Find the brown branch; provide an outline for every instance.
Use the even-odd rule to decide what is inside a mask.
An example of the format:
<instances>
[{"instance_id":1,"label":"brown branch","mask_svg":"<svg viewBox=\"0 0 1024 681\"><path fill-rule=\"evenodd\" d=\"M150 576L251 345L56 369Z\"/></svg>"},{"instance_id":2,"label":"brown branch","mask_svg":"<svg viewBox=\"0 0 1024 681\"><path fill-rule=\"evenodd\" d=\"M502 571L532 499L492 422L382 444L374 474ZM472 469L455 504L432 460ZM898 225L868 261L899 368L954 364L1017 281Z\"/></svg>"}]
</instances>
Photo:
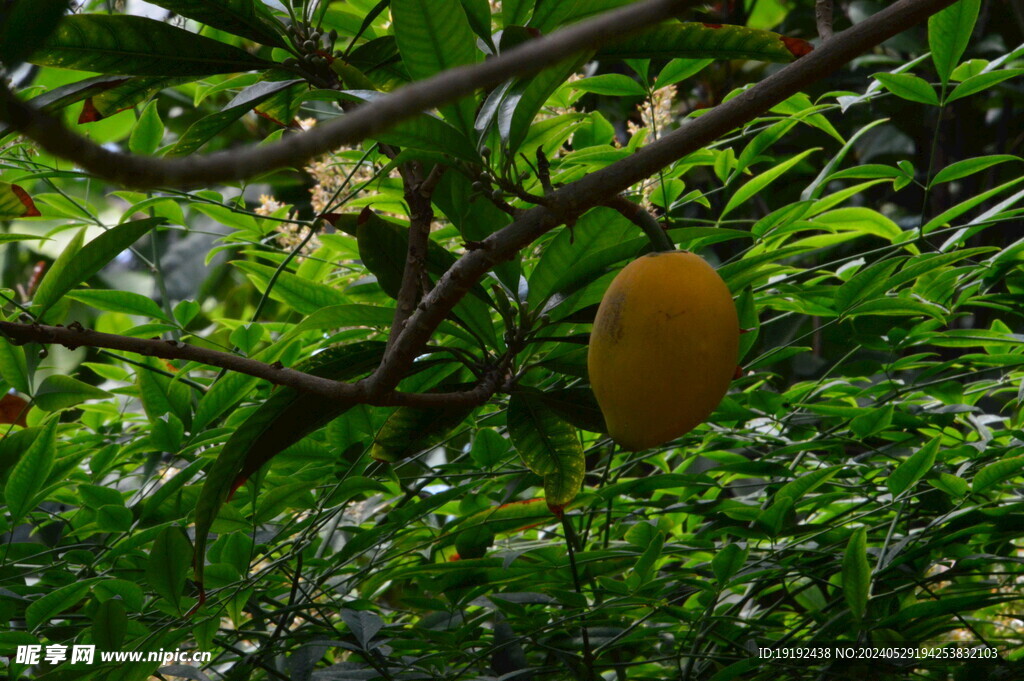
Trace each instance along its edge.
<instances>
[{"instance_id":1,"label":"brown branch","mask_svg":"<svg viewBox=\"0 0 1024 681\"><path fill-rule=\"evenodd\" d=\"M817 28L820 37L823 42L830 39L833 35L833 4L834 0L815 0L815 16Z\"/></svg>"},{"instance_id":2,"label":"brown branch","mask_svg":"<svg viewBox=\"0 0 1024 681\"><path fill-rule=\"evenodd\" d=\"M221 368L267 380L271 383L336 400L380 406L409 406L422 408L445 406L471 406L485 403L501 386L503 376L500 369L485 375L478 385L468 390L449 393L405 393L389 390L372 392L364 382L348 383L336 381L273 364L268 364L229 353L170 340L135 338L90 330L75 324L68 327L0 321L0 332L5 338L0 341L21 345L27 343L58 344L71 349L82 347L104 348L172 360L184 360Z\"/></svg>"},{"instance_id":3,"label":"brown branch","mask_svg":"<svg viewBox=\"0 0 1024 681\"><path fill-rule=\"evenodd\" d=\"M530 209L516 221L492 234L458 260L423 301L388 352L388 361L366 381L376 390L395 387L433 332L454 306L486 272L553 228L577 217L587 210L604 202L608 196L618 194L673 162L710 144L720 137L745 124L809 85L827 76L857 56L951 5L956 0L899 0L892 5L837 35L820 47L725 103L623 159L553 192L545 205Z\"/></svg>"},{"instance_id":4,"label":"brown branch","mask_svg":"<svg viewBox=\"0 0 1024 681\"><path fill-rule=\"evenodd\" d=\"M182 158L157 158L110 151L68 130L59 119L19 100L4 84L0 83L0 118L51 153L70 160L96 176L131 188L192 187L247 179L278 168L302 166L312 158L344 145L352 145L380 134L400 122L483 89L490 89L513 77L529 75L563 59L595 47L612 36L618 37L672 17L697 0L649 0L612 11L534 40L478 64L450 69L429 79L413 83L359 107L344 116L273 144Z\"/></svg>"},{"instance_id":5,"label":"brown branch","mask_svg":"<svg viewBox=\"0 0 1024 681\"><path fill-rule=\"evenodd\" d=\"M408 238L407 256L402 279L396 302L396 308L388 341L389 347L394 343L409 317L412 315L421 295L426 293L422 284L426 276L426 264L431 228L434 217L431 195L445 169L439 164L434 166L428 178L422 178L422 168L419 163L413 163L403 175L404 195L409 209L410 223Z\"/></svg>"}]
</instances>

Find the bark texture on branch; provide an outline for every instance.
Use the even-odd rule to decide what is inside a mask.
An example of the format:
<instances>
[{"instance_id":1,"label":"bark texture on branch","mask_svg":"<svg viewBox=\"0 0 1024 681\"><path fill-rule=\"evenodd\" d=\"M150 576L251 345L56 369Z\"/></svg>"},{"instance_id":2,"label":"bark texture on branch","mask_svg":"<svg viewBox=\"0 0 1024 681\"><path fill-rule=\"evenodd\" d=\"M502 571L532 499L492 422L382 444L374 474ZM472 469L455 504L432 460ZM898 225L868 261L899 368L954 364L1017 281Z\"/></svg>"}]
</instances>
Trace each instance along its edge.
<instances>
[{"instance_id":1,"label":"bark texture on branch","mask_svg":"<svg viewBox=\"0 0 1024 681\"><path fill-rule=\"evenodd\" d=\"M619 37L672 17L697 0L648 0L612 11L526 43L482 63L450 69L424 81L418 81L361 106L339 118L272 144L182 158L158 158L110 151L68 130L57 118L20 101L4 84L0 82L0 118L52 154L71 160L85 170L101 178L132 188L177 187L188 188L247 179L278 168L303 166L308 160L344 145L352 145L382 133L402 121L480 90L492 88L513 77L528 75L575 54L596 47L611 37Z\"/></svg>"}]
</instances>

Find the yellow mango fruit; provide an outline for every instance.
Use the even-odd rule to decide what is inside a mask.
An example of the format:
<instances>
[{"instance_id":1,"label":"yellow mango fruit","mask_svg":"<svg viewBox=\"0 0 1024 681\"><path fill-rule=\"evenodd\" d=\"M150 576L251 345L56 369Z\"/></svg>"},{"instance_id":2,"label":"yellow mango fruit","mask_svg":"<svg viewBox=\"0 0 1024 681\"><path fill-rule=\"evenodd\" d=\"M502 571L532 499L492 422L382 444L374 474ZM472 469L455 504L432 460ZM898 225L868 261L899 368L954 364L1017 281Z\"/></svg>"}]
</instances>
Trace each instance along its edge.
<instances>
[{"instance_id":1,"label":"yellow mango fruit","mask_svg":"<svg viewBox=\"0 0 1024 681\"><path fill-rule=\"evenodd\" d=\"M624 448L635 451L650 448L678 438L693 429L712 413L727 391L737 366L740 330L736 308L728 287L712 266L694 253L675 251L649 254L630 263L614 279L600 303L589 344L588 365L591 384L612 438Z\"/></svg>"}]
</instances>

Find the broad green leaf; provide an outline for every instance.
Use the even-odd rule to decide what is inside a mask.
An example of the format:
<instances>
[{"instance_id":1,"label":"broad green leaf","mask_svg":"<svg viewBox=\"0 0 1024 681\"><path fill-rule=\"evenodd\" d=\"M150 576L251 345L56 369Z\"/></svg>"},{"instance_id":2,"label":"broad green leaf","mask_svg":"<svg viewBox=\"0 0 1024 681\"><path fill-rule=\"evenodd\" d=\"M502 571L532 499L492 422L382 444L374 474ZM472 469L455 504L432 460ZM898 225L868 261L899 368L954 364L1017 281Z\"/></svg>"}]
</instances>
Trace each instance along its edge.
<instances>
[{"instance_id":1,"label":"broad green leaf","mask_svg":"<svg viewBox=\"0 0 1024 681\"><path fill-rule=\"evenodd\" d=\"M829 159L817 177L801 194L800 198L805 201L818 198L827 187L830 180L841 178L836 175L843 172L864 172L868 166L861 165L838 173L833 173L834 169L839 166L859 139L873 128L888 122L889 118L883 118L871 122L857 130L844 144L842 148ZM869 170L883 173L882 177L895 177L899 175L898 171L885 166L877 166Z\"/></svg>"},{"instance_id":2,"label":"broad green leaf","mask_svg":"<svg viewBox=\"0 0 1024 681\"><path fill-rule=\"evenodd\" d=\"M279 272L270 294L271 298L281 301L302 314L308 315L327 307L344 305L350 299L340 291L324 284L306 279L287 271ZM264 264L245 261L234 261L233 265L250 276L260 289L265 291L275 275L276 268Z\"/></svg>"},{"instance_id":3,"label":"broad green leaf","mask_svg":"<svg viewBox=\"0 0 1024 681\"><path fill-rule=\"evenodd\" d=\"M972 490L976 493L981 493L989 490L1006 480L1018 474L1024 467L1024 456L1018 456L997 461L982 468L974 477L972 484Z\"/></svg>"},{"instance_id":4,"label":"broad green leaf","mask_svg":"<svg viewBox=\"0 0 1024 681\"><path fill-rule=\"evenodd\" d=\"M394 29L395 38L405 66L414 80L421 80L455 67L475 63L480 54L476 47L476 39L460 0L392 0L390 6ZM457 102L440 108L444 118L467 136L472 134L476 106L473 97L465 97Z\"/></svg>"},{"instance_id":5,"label":"broad green leaf","mask_svg":"<svg viewBox=\"0 0 1024 681\"><path fill-rule=\"evenodd\" d=\"M37 389L34 396L35 402L38 407L46 411L61 411L76 406L85 401L93 399L102 399L112 397L111 393L68 376L53 374L45 378Z\"/></svg>"},{"instance_id":6,"label":"broad green leaf","mask_svg":"<svg viewBox=\"0 0 1024 681\"><path fill-rule=\"evenodd\" d=\"M897 239L903 234L903 230L893 221L873 209L860 207L850 207L848 208L841 208L816 215L813 219L813 223L821 223L833 229L855 231L862 234L878 236L891 242Z\"/></svg>"},{"instance_id":7,"label":"broad green leaf","mask_svg":"<svg viewBox=\"0 0 1024 681\"><path fill-rule=\"evenodd\" d=\"M7 68L8 72L13 72L16 66L30 57L56 29L63 15L69 7L69 0L8 0L0 9L0 60Z\"/></svg>"},{"instance_id":8,"label":"broad green leaf","mask_svg":"<svg viewBox=\"0 0 1024 681\"><path fill-rule=\"evenodd\" d=\"M903 297L886 297L866 301L857 305L846 312L846 316L852 317L868 315L901 316L913 316L924 315L940 321L945 321L946 311L935 304Z\"/></svg>"},{"instance_id":9,"label":"broad green leaf","mask_svg":"<svg viewBox=\"0 0 1024 681\"><path fill-rule=\"evenodd\" d=\"M263 8L261 0L153 0L153 4L163 7L179 15L190 18L214 28L248 38L265 45L283 47L285 43L275 26L258 15Z\"/></svg>"},{"instance_id":10,"label":"broad green leaf","mask_svg":"<svg viewBox=\"0 0 1024 681\"><path fill-rule=\"evenodd\" d=\"M0 220L8 221L26 217L35 217L40 216L40 212L30 196L21 186L0 181Z\"/></svg>"},{"instance_id":11,"label":"broad green leaf","mask_svg":"<svg viewBox=\"0 0 1024 681\"><path fill-rule=\"evenodd\" d=\"M564 87L602 95L632 97L646 97L646 91L642 85L632 78L619 74L603 74L567 83Z\"/></svg>"},{"instance_id":12,"label":"broad green leaf","mask_svg":"<svg viewBox=\"0 0 1024 681\"><path fill-rule=\"evenodd\" d=\"M669 62L660 72L652 88L654 90L673 85L692 77L712 63L713 59L693 59L677 58Z\"/></svg>"},{"instance_id":13,"label":"broad green leaf","mask_svg":"<svg viewBox=\"0 0 1024 681\"><path fill-rule=\"evenodd\" d=\"M502 25L507 28L514 25L521 26L525 25L529 19L534 6L534 0L502 0L501 9Z\"/></svg>"},{"instance_id":14,"label":"broad green leaf","mask_svg":"<svg viewBox=\"0 0 1024 681\"><path fill-rule=\"evenodd\" d=\"M1020 157L1012 155L1003 154L985 156L967 159L953 163L939 171L932 180L929 186L961 179L1000 164L1012 161L1023 161Z\"/></svg>"},{"instance_id":15,"label":"broad green leaf","mask_svg":"<svg viewBox=\"0 0 1024 681\"><path fill-rule=\"evenodd\" d=\"M886 89L902 99L935 106L939 105L938 96L932 86L926 81L919 77L909 74L878 73L873 77L881 82Z\"/></svg>"},{"instance_id":16,"label":"broad green leaf","mask_svg":"<svg viewBox=\"0 0 1024 681\"><path fill-rule=\"evenodd\" d=\"M83 246L85 228L79 231L44 276L38 287L33 302L41 316L62 298L68 291L96 274L105 266L144 235L164 222L162 218L147 218L120 224Z\"/></svg>"},{"instance_id":17,"label":"broad green leaf","mask_svg":"<svg viewBox=\"0 0 1024 681\"><path fill-rule=\"evenodd\" d=\"M53 417L38 432L35 438L10 472L4 490L4 499L11 517L12 525L16 525L37 503L37 497L43 488L52 469L55 457L55 438L57 418Z\"/></svg>"},{"instance_id":18,"label":"broad green leaf","mask_svg":"<svg viewBox=\"0 0 1024 681\"><path fill-rule=\"evenodd\" d=\"M712 560L712 569L716 578L720 584L724 584L743 567L746 560L746 551L742 549L736 543L730 543L717 552Z\"/></svg>"},{"instance_id":19,"label":"broad green leaf","mask_svg":"<svg viewBox=\"0 0 1024 681\"><path fill-rule=\"evenodd\" d=\"M404 121L379 134L375 138L383 142L409 148L442 153L474 163L480 163L481 159L479 154L468 136L452 125L434 116L425 113ZM382 92L361 90L347 90L337 94L342 98L358 101L370 101L386 95Z\"/></svg>"},{"instance_id":20,"label":"broad green leaf","mask_svg":"<svg viewBox=\"0 0 1024 681\"><path fill-rule=\"evenodd\" d=\"M724 219L727 214L753 197L786 172L809 155L820 150L816 148L807 150L789 159L758 175L739 188L732 196L721 213L719 219Z\"/></svg>"},{"instance_id":21,"label":"broad green leaf","mask_svg":"<svg viewBox=\"0 0 1024 681\"><path fill-rule=\"evenodd\" d=\"M101 310L131 314L173 322L153 299L130 291L98 289L76 289L65 294L66 298L72 299Z\"/></svg>"},{"instance_id":22,"label":"broad green leaf","mask_svg":"<svg viewBox=\"0 0 1024 681\"><path fill-rule=\"evenodd\" d=\"M589 211L580 218L572 228L563 228L547 246L529 278L529 302L532 307L538 307L555 295L567 296L583 287L609 271L614 264L634 257L648 242L641 234L639 228L616 211L608 208L600 207Z\"/></svg>"},{"instance_id":23,"label":"broad green leaf","mask_svg":"<svg viewBox=\"0 0 1024 681\"><path fill-rule=\"evenodd\" d=\"M790 498L794 504L799 501L807 494L834 477L842 468L834 466L816 470L801 476L783 486L775 495L775 500Z\"/></svg>"},{"instance_id":24,"label":"broad green leaf","mask_svg":"<svg viewBox=\"0 0 1024 681\"><path fill-rule=\"evenodd\" d=\"M1024 74L1024 69L1008 69L982 73L971 77L957 85L946 100L947 104L962 98L967 97L995 86L1000 83Z\"/></svg>"},{"instance_id":25,"label":"broad green leaf","mask_svg":"<svg viewBox=\"0 0 1024 681\"><path fill-rule=\"evenodd\" d=\"M927 234L957 218L986 201L990 198L1024 181L1024 177L1018 177L1000 185L994 188L968 198L937 216L933 218L921 227L922 234Z\"/></svg>"},{"instance_id":26,"label":"broad green leaf","mask_svg":"<svg viewBox=\"0 0 1024 681\"><path fill-rule=\"evenodd\" d=\"M31 603L27 608L25 614L25 624L29 630L34 631L54 618L63 613L87 596L96 579L86 579L80 581L76 581L49 592Z\"/></svg>"},{"instance_id":27,"label":"broad green leaf","mask_svg":"<svg viewBox=\"0 0 1024 681\"><path fill-rule=\"evenodd\" d=\"M32 57L31 61L39 65L112 74L155 76L198 76L266 68L269 63L233 46L189 32L166 23L143 17L124 15L81 14L63 17L57 30Z\"/></svg>"},{"instance_id":28,"label":"broad green leaf","mask_svg":"<svg viewBox=\"0 0 1024 681\"><path fill-rule=\"evenodd\" d=\"M535 473L543 476L547 503L552 508L562 508L576 497L585 474L585 459L583 450L574 428L553 414L536 395L525 392L516 392L511 397L507 416L510 439L526 465Z\"/></svg>"},{"instance_id":29,"label":"broad green leaf","mask_svg":"<svg viewBox=\"0 0 1024 681\"><path fill-rule=\"evenodd\" d=\"M119 650L122 644L128 627L128 619L125 607L120 600L111 598L105 601L97 608L92 618L92 625L91 629L92 639L101 650Z\"/></svg>"},{"instance_id":30,"label":"broad green leaf","mask_svg":"<svg viewBox=\"0 0 1024 681\"><path fill-rule=\"evenodd\" d=\"M867 559L866 542L866 528L861 527L855 530L849 540L843 559L841 578L844 598L855 618L862 619L866 613L871 587L871 569Z\"/></svg>"},{"instance_id":31,"label":"broad green leaf","mask_svg":"<svg viewBox=\"0 0 1024 681\"><path fill-rule=\"evenodd\" d=\"M527 137L535 117L547 100L583 63L582 58L574 57L553 65L530 78L516 83L504 96L497 110L497 123L500 137L508 146L508 153L513 154L517 151Z\"/></svg>"},{"instance_id":32,"label":"broad green leaf","mask_svg":"<svg viewBox=\"0 0 1024 681\"><path fill-rule=\"evenodd\" d=\"M934 464L941 440L941 438L935 437L900 464L885 481L887 486L894 497L900 495L929 472Z\"/></svg>"},{"instance_id":33,"label":"broad green leaf","mask_svg":"<svg viewBox=\"0 0 1024 681\"><path fill-rule=\"evenodd\" d=\"M164 126L157 109L157 101L153 100L144 109L132 130L129 140L129 149L136 154L152 154L159 146L164 134Z\"/></svg>"},{"instance_id":34,"label":"broad green leaf","mask_svg":"<svg viewBox=\"0 0 1024 681\"><path fill-rule=\"evenodd\" d=\"M180 600L184 592L184 587L188 572L191 553L191 545L181 528L176 526L169 526L161 530L154 541L150 550L145 572L146 582L150 588L180 612Z\"/></svg>"},{"instance_id":35,"label":"broad green leaf","mask_svg":"<svg viewBox=\"0 0 1024 681\"><path fill-rule=\"evenodd\" d=\"M981 0L959 0L948 7L930 16L928 20L928 39L933 61L941 81L947 83L950 75L959 62L968 44L980 10Z\"/></svg>"},{"instance_id":36,"label":"broad green leaf","mask_svg":"<svg viewBox=\"0 0 1024 681\"><path fill-rule=\"evenodd\" d=\"M0 336L0 376L6 383L25 395L31 394L30 377L24 349L20 346L12 343Z\"/></svg>"},{"instance_id":37,"label":"broad green leaf","mask_svg":"<svg viewBox=\"0 0 1024 681\"><path fill-rule=\"evenodd\" d=\"M285 81L262 81L246 88L233 98L222 111L204 117L192 124L166 153L170 156L187 155L197 150L251 110L265 101L273 95L287 89L301 81L287 80Z\"/></svg>"},{"instance_id":38,"label":"broad green leaf","mask_svg":"<svg viewBox=\"0 0 1024 681\"><path fill-rule=\"evenodd\" d=\"M246 481L249 477L277 454L328 423L352 406L351 402L333 401L285 387L280 387L235 430L208 471L195 511L195 556L196 580L202 585L206 542L214 519L231 492ZM334 380L345 381L357 378L376 368L383 356L384 342L363 342L328 349L297 365L295 369Z\"/></svg>"},{"instance_id":39,"label":"broad green leaf","mask_svg":"<svg viewBox=\"0 0 1024 681\"><path fill-rule=\"evenodd\" d=\"M698 22L664 24L605 42L598 52L598 58L610 60L631 58L672 59L678 58L701 59L749 59L772 62L790 62L796 58L786 41L793 41L773 32L726 24L717 29ZM805 41L796 41L804 46Z\"/></svg>"},{"instance_id":40,"label":"broad green leaf","mask_svg":"<svg viewBox=\"0 0 1024 681\"><path fill-rule=\"evenodd\" d=\"M433 409L405 407L401 407L391 412L375 436L371 452L372 458L390 463L396 462L439 444L474 411L475 407L451 406Z\"/></svg>"},{"instance_id":41,"label":"broad green leaf","mask_svg":"<svg viewBox=\"0 0 1024 681\"><path fill-rule=\"evenodd\" d=\"M151 77L137 76L106 83L99 87L100 91L91 93L78 122L83 123L96 121L133 107L150 98L162 89L187 81L187 78L173 77Z\"/></svg>"},{"instance_id":42,"label":"broad green leaf","mask_svg":"<svg viewBox=\"0 0 1024 681\"><path fill-rule=\"evenodd\" d=\"M958 499L964 497L968 492L969 486L966 480L956 475L942 472L937 479L929 479L928 483L952 497Z\"/></svg>"}]
</instances>

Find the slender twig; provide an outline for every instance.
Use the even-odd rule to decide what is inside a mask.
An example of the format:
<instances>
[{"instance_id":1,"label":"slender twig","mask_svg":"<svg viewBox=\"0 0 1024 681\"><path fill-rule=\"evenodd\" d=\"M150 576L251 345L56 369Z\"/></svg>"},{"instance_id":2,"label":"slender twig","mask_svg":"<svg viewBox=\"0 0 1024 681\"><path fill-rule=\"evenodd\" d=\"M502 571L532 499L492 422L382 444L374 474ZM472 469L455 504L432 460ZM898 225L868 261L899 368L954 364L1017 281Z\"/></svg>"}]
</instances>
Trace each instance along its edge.
<instances>
[{"instance_id":1,"label":"slender twig","mask_svg":"<svg viewBox=\"0 0 1024 681\"><path fill-rule=\"evenodd\" d=\"M605 202L605 205L617 211L642 229L657 251L673 251L677 248L665 231L662 225L646 210L641 206L619 195Z\"/></svg>"},{"instance_id":2,"label":"slender twig","mask_svg":"<svg viewBox=\"0 0 1024 681\"><path fill-rule=\"evenodd\" d=\"M410 84L353 110L344 116L273 144L181 158L157 158L110 151L68 130L59 119L19 100L6 86L0 83L0 118L51 153L71 160L94 175L129 187L146 188L159 186L192 187L247 179L283 167L299 167L312 158L342 146L356 144L426 110L433 109L483 89L490 89L510 78L535 73L552 64L601 44L612 36L618 37L670 18L696 0L649 0L612 11L534 40L478 64L450 69L432 78Z\"/></svg>"},{"instance_id":3,"label":"slender twig","mask_svg":"<svg viewBox=\"0 0 1024 681\"><path fill-rule=\"evenodd\" d=\"M816 0L815 5L815 16L817 28L819 36L823 42L830 39L833 35L833 4L834 0Z\"/></svg>"},{"instance_id":4,"label":"slender twig","mask_svg":"<svg viewBox=\"0 0 1024 681\"><path fill-rule=\"evenodd\" d=\"M403 393L391 391L371 391L364 382L348 383L335 381L274 364L268 364L229 353L170 340L136 338L93 331L76 324L69 327L17 323L0 321L0 333L10 342L17 344L32 343L63 345L69 349L84 347L106 348L167 359L179 359L222 368L268 380L273 384L291 387L304 392L342 401L354 401L380 406L413 406L424 407L472 405L484 404L502 384L499 378L489 375L471 390L447 393Z\"/></svg>"}]
</instances>

